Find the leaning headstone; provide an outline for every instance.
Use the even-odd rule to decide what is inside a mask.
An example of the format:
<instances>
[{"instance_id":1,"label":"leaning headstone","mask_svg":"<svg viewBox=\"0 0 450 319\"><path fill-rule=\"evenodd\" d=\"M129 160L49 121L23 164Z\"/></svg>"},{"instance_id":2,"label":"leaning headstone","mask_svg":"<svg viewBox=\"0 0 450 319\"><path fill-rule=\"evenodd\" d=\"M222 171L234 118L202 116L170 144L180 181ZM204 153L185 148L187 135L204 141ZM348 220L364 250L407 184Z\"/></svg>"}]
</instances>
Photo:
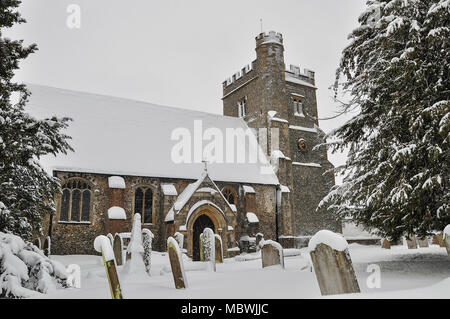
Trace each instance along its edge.
<instances>
[{"instance_id":1,"label":"leaning headstone","mask_svg":"<svg viewBox=\"0 0 450 319\"><path fill-rule=\"evenodd\" d=\"M125 265L124 263L123 273L128 274L140 274L145 273L145 269L146 269L143 258L144 250L142 243L141 214L137 213L134 216L130 241L127 247L127 255L130 255L130 258L126 260Z\"/></svg>"},{"instance_id":2,"label":"leaning headstone","mask_svg":"<svg viewBox=\"0 0 450 319\"><path fill-rule=\"evenodd\" d=\"M167 248L172 272L176 289L180 289L188 287L183 265L182 254L177 241L173 237L169 237L167 241Z\"/></svg>"},{"instance_id":3,"label":"leaning headstone","mask_svg":"<svg viewBox=\"0 0 450 319\"><path fill-rule=\"evenodd\" d=\"M114 244L114 238L112 234L110 232L109 234L108 232L107 237L110 241L111 242L111 246L115 245Z\"/></svg>"},{"instance_id":4,"label":"leaning headstone","mask_svg":"<svg viewBox=\"0 0 450 319\"><path fill-rule=\"evenodd\" d=\"M221 235L215 234L215 259L216 263L223 263L223 249L222 240L220 236Z\"/></svg>"},{"instance_id":5,"label":"leaning headstone","mask_svg":"<svg viewBox=\"0 0 450 319\"><path fill-rule=\"evenodd\" d=\"M429 247L428 239L425 237L423 238L419 238L417 239L418 245L419 247L424 248Z\"/></svg>"},{"instance_id":6,"label":"leaning headstone","mask_svg":"<svg viewBox=\"0 0 450 319\"><path fill-rule=\"evenodd\" d=\"M124 265L123 264L123 241L121 235L118 233L116 233L114 238L114 242L113 249L116 261L118 266Z\"/></svg>"},{"instance_id":7,"label":"leaning headstone","mask_svg":"<svg viewBox=\"0 0 450 319\"><path fill-rule=\"evenodd\" d=\"M408 249L417 249L417 239L415 235L411 235L408 237L409 236L405 237L405 238L407 245Z\"/></svg>"},{"instance_id":8,"label":"leaning headstone","mask_svg":"<svg viewBox=\"0 0 450 319\"><path fill-rule=\"evenodd\" d=\"M179 248L180 246L181 251L183 251L184 239L184 235L178 232L176 232L173 237L174 237L174 239L178 242Z\"/></svg>"},{"instance_id":9,"label":"leaning headstone","mask_svg":"<svg viewBox=\"0 0 450 319\"><path fill-rule=\"evenodd\" d=\"M51 253L51 241L50 236L47 236L44 242L43 251L44 251L44 255L48 257Z\"/></svg>"},{"instance_id":10,"label":"leaning headstone","mask_svg":"<svg viewBox=\"0 0 450 319\"><path fill-rule=\"evenodd\" d=\"M360 290L352 263L348 250L348 242L340 235L327 230L321 230L310 239L308 247L315 272L322 295L329 295L351 293L359 293Z\"/></svg>"},{"instance_id":11,"label":"leaning headstone","mask_svg":"<svg viewBox=\"0 0 450 319\"><path fill-rule=\"evenodd\" d=\"M265 240L262 245L261 252L262 266L263 268L276 265L280 265L283 269L284 267L284 258L283 249L281 245L277 242L270 240Z\"/></svg>"},{"instance_id":12,"label":"leaning headstone","mask_svg":"<svg viewBox=\"0 0 450 319\"><path fill-rule=\"evenodd\" d=\"M144 228L142 231L142 238L144 251L143 255L143 259L146 271L148 275L150 275L151 265L151 263L152 241L154 237L153 233L148 229Z\"/></svg>"},{"instance_id":13,"label":"leaning headstone","mask_svg":"<svg viewBox=\"0 0 450 319\"><path fill-rule=\"evenodd\" d=\"M96 251L101 253L105 268L110 288L112 299L121 299L123 298L120 285L115 262L114 253L109 240L106 236L100 235L95 239L94 243L94 247Z\"/></svg>"},{"instance_id":14,"label":"leaning headstone","mask_svg":"<svg viewBox=\"0 0 450 319\"><path fill-rule=\"evenodd\" d=\"M261 233L257 233L255 237L256 237L256 250L259 251L261 249L262 245L262 241L264 241L264 235Z\"/></svg>"},{"instance_id":15,"label":"leaning headstone","mask_svg":"<svg viewBox=\"0 0 450 319\"><path fill-rule=\"evenodd\" d=\"M205 228L203 232L203 253L204 261L206 262L208 271L216 271L215 250L215 236L213 231L209 228Z\"/></svg>"},{"instance_id":16,"label":"leaning headstone","mask_svg":"<svg viewBox=\"0 0 450 319\"><path fill-rule=\"evenodd\" d=\"M382 242L381 248L387 249L391 249L391 245L388 239L384 238Z\"/></svg>"},{"instance_id":17,"label":"leaning headstone","mask_svg":"<svg viewBox=\"0 0 450 319\"><path fill-rule=\"evenodd\" d=\"M443 232L443 242L447 251L449 258L450 256L450 224L446 226Z\"/></svg>"}]
</instances>

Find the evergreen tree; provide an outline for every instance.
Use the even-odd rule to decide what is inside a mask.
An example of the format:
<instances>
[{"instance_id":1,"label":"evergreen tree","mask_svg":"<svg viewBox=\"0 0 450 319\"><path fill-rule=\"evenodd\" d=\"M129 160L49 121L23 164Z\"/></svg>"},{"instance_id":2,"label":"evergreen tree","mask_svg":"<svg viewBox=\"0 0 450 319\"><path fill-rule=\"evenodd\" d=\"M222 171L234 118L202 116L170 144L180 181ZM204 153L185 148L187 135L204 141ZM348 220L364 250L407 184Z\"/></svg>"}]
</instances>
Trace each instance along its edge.
<instances>
[{"instance_id":1,"label":"evergreen tree","mask_svg":"<svg viewBox=\"0 0 450 319\"><path fill-rule=\"evenodd\" d=\"M11 40L3 36L5 28L10 28L15 24L26 22L17 10L21 2L17 0L1 0L0 5L0 231L15 234L25 238L31 236L33 232L41 232L40 225L44 214L52 212L54 208L53 195L58 189L58 183L56 179L48 175L39 164L39 158L44 155L49 154L65 153L71 149L67 141L69 137L63 134L61 130L67 127L69 119L52 118L41 120L36 119L25 112L25 106L31 94L23 84L13 82L14 73L19 67L19 62L38 49L36 45L24 46L22 40Z\"/></svg>"},{"instance_id":2,"label":"evergreen tree","mask_svg":"<svg viewBox=\"0 0 450 319\"><path fill-rule=\"evenodd\" d=\"M335 141L329 144L334 152L348 148L349 154L345 166L336 169L345 176L342 186L337 184L322 201L320 207L326 206L341 217L350 217L358 224L375 231L380 235L396 239L403 235L416 234L423 237L433 231L441 231L450 221L450 175L449 171L450 155L450 4L450 0L368 0L366 11L359 16L360 26L349 35L351 43L344 49L336 77L335 93L351 98L344 108L356 110L359 114L329 135Z\"/></svg>"}]
</instances>

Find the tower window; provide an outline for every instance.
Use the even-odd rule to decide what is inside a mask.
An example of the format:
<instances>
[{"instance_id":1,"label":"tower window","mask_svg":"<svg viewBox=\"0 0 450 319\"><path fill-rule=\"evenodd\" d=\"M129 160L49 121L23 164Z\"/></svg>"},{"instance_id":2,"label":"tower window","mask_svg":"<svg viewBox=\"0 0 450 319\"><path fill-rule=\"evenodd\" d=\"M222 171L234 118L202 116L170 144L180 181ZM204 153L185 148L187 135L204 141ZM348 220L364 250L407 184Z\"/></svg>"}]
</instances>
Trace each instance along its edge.
<instances>
[{"instance_id":1,"label":"tower window","mask_svg":"<svg viewBox=\"0 0 450 319\"><path fill-rule=\"evenodd\" d=\"M139 213L142 218L142 223L149 224L153 223L153 218L152 220L153 214L153 192L150 188L140 187L135 190L134 210L134 214Z\"/></svg>"},{"instance_id":2,"label":"tower window","mask_svg":"<svg viewBox=\"0 0 450 319\"><path fill-rule=\"evenodd\" d=\"M89 184L85 181L80 179L71 179L62 185L63 190L62 194L60 210L60 216L59 221L66 222L89 222L90 218L91 202L91 188Z\"/></svg>"},{"instance_id":3,"label":"tower window","mask_svg":"<svg viewBox=\"0 0 450 319\"><path fill-rule=\"evenodd\" d=\"M304 117L304 108L303 101L300 99L293 98L294 110L294 115L296 116L300 116Z\"/></svg>"},{"instance_id":4,"label":"tower window","mask_svg":"<svg viewBox=\"0 0 450 319\"><path fill-rule=\"evenodd\" d=\"M238 117L242 117L241 118L245 117L246 113L246 102L245 97L238 102Z\"/></svg>"}]
</instances>

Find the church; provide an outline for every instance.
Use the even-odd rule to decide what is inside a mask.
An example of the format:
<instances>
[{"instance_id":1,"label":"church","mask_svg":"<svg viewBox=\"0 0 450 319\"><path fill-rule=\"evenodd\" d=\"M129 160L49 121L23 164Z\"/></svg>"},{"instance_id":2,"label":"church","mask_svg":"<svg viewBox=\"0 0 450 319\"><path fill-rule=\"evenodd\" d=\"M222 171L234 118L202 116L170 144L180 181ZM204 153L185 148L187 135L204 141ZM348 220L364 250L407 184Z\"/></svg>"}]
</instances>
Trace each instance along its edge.
<instances>
[{"instance_id":1,"label":"church","mask_svg":"<svg viewBox=\"0 0 450 319\"><path fill-rule=\"evenodd\" d=\"M32 94L29 103L30 112L36 117L63 116L73 118L66 133L73 138L70 142L75 151L66 155L48 156L40 159L44 169L60 181L61 193L55 194L55 213L46 216L43 225L44 237L51 236L51 254L95 254L93 243L96 236L130 232L134 214L139 213L142 217L142 228L148 228L154 235L153 250L165 251L167 238L177 232L184 236L184 247L188 255L195 260L199 260L199 235L207 226L222 237L225 258L252 250L257 234L280 242L284 248L305 246L310 236L322 228L341 232L341 222L325 211L316 210L318 204L334 184L333 165L328 161L326 149L314 147L323 142L323 133L319 127L314 72L291 65L287 69L284 60L284 47L282 34L270 31L256 36L256 59L228 78L223 83L223 115L219 115L164 106L119 98L34 85L28 86ZM217 156L212 159L204 156L212 138L220 135L227 138L225 151L224 145L216 143L215 155L225 153L226 161ZM256 145L257 153L262 154L263 160L252 160L252 144ZM232 140L231 157L228 146Z\"/></svg>"}]
</instances>

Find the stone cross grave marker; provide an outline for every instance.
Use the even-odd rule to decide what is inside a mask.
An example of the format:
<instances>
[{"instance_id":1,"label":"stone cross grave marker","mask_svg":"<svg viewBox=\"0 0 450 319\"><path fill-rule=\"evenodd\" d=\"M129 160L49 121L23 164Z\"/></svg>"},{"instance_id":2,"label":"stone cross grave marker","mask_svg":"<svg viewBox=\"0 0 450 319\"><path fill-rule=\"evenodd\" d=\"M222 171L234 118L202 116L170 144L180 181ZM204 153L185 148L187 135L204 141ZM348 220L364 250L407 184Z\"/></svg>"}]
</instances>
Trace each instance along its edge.
<instances>
[{"instance_id":1,"label":"stone cross grave marker","mask_svg":"<svg viewBox=\"0 0 450 319\"><path fill-rule=\"evenodd\" d=\"M114 238L114 242L113 249L115 258L118 266L124 265L123 264L123 241L120 234L118 233L116 233Z\"/></svg>"},{"instance_id":2,"label":"stone cross grave marker","mask_svg":"<svg viewBox=\"0 0 450 319\"><path fill-rule=\"evenodd\" d=\"M169 237L167 241L167 248L169 256L171 268L176 289L188 288L187 282L184 270L182 256L178 243L173 237Z\"/></svg>"},{"instance_id":3,"label":"stone cross grave marker","mask_svg":"<svg viewBox=\"0 0 450 319\"><path fill-rule=\"evenodd\" d=\"M308 247L315 272L322 295L328 295L352 293L359 293L360 289L356 277L350 256L348 250L348 245L345 239L340 235L327 230L321 230L313 236L310 240Z\"/></svg>"},{"instance_id":4,"label":"stone cross grave marker","mask_svg":"<svg viewBox=\"0 0 450 319\"><path fill-rule=\"evenodd\" d=\"M270 240L265 240L262 245L261 252L262 266L263 268L276 265L280 265L283 269L284 267L284 258L283 249L281 245L277 242Z\"/></svg>"},{"instance_id":5,"label":"stone cross grave marker","mask_svg":"<svg viewBox=\"0 0 450 319\"><path fill-rule=\"evenodd\" d=\"M221 235L215 234L215 259L216 263L223 263L223 249L222 240L220 236Z\"/></svg>"}]
</instances>

